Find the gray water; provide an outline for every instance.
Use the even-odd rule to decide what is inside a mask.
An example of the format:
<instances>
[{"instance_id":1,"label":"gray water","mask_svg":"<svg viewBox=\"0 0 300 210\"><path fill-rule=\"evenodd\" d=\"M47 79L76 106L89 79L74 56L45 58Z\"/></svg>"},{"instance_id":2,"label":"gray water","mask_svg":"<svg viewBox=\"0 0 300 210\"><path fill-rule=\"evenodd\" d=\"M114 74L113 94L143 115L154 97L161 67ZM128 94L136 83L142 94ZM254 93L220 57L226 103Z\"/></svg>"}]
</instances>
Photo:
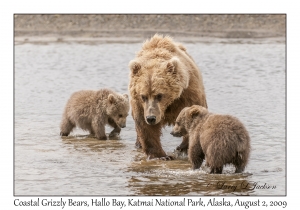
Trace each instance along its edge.
<instances>
[{"instance_id":1,"label":"gray water","mask_svg":"<svg viewBox=\"0 0 300 210\"><path fill-rule=\"evenodd\" d=\"M14 172L14 195L185 195L286 195L286 190L285 87L285 44L281 42L250 41L246 42L233 42L183 43L202 71L207 97L208 106L211 112L234 115L244 123L250 134L252 148L249 163L242 174L233 174L234 168L226 165L223 175L214 175L208 174L209 169L204 166L194 172L186 156L175 153L174 149L180 144L181 139L170 136L171 127L165 127L161 140L164 150L169 154L177 157L174 161L147 160L143 152L134 147L136 135L132 116L128 116L127 127L122 130L119 138L105 141L99 141L80 129L75 129L68 138L59 137L59 126L64 106L71 93L84 89L110 88L121 93L128 93L128 64L140 48L142 43L62 43L34 44L26 43L15 45L15 105ZM112 128L106 127L106 133L110 132Z\"/></svg>"}]
</instances>

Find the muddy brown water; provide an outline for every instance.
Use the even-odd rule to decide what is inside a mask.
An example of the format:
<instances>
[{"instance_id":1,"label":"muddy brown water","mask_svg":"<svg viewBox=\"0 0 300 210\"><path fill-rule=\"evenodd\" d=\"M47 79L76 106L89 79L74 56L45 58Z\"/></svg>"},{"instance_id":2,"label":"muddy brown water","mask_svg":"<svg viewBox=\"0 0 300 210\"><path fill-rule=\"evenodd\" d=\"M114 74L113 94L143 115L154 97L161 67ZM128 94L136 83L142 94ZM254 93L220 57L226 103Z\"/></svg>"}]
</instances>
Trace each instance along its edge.
<instances>
[{"instance_id":1,"label":"muddy brown water","mask_svg":"<svg viewBox=\"0 0 300 210\"><path fill-rule=\"evenodd\" d=\"M244 123L250 134L252 148L249 163L243 174L234 174L233 166L225 166L223 175L214 175L208 174L209 169L204 166L199 170L192 170L185 154L177 154L174 150L182 140L170 135L171 127L165 127L161 140L164 150L177 158L173 161L147 160L142 151L134 147L136 134L131 114L127 120L127 127L122 130L119 138L105 141L99 141L80 129L75 129L68 138L59 137L59 126L64 106L70 94L77 90L88 89L110 88L121 93L128 93L128 63L140 48L142 43L35 43L20 43L15 46L15 79L14 88L15 92L14 117L14 195L185 195L286 195L286 190L285 86L285 42L247 40L240 42L211 42L183 43L201 69L206 90L208 106L211 112L234 115ZM110 132L112 128L106 127L106 133Z\"/></svg>"}]
</instances>

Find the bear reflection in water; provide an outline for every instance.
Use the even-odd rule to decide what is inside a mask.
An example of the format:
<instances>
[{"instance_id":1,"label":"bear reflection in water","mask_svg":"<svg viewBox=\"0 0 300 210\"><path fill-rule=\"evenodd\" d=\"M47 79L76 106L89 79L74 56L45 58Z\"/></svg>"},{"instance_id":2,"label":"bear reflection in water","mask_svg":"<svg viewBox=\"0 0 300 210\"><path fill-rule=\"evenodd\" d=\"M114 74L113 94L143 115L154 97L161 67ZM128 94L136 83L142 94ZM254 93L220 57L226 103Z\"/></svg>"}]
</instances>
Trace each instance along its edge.
<instances>
[{"instance_id":1,"label":"bear reflection in water","mask_svg":"<svg viewBox=\"0 0 300 210\"><path fill-rule=\"evenodd\" d=\"M221 115L209 113L207 109L201 106L193 105L194 106L184 108L180 113L176 120L176 122L171 134L178 137L189 134L189 145L188 156L193 169L199 169L204 159L206 159L206 165L211 168L211 173L222 173L223 167L226 164L233 164L236 168L235 172L239 173L243 172L248 161L250 149L250 137L244 125L236 118L229 115Z\"/></svg>"},{"instance_id":2,"label":"bear reflection in water","mask_svg":"<svg viewBox=\"0 0 300 210\"><path fill-rule=\"evenodd\" d=\"M60 127L61 130L60 135L63 136L68 136L71 131L77 126L84 130L90 131L90 134L95 135L97 139L104 140L108 139L105 133L105 125L108 124L114 128L108 136L112 137L120 134L121 128L124 128L126 125L126 117L128 116L129 108L129 100L127 94L122 95L108 89L102 89L97 91L89 90L84 90L73 93L67 103L63 114L62 121Z\"/></svg>"}]
</instances>

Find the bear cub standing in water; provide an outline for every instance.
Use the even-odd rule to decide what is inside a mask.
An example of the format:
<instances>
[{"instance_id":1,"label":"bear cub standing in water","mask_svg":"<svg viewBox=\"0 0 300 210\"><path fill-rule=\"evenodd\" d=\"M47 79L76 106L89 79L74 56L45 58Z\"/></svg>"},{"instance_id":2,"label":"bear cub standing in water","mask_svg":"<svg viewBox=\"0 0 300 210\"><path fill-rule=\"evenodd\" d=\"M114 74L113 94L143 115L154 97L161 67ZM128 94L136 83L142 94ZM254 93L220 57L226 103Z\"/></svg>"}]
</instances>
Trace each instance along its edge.
<instances>
[{"instance_id":1,"label":"bear cub standing in water","mask_svg":"<svg viewBox=\"0 0 300 210\"><path fill-rule=\"evenodd\" d=\"M173 136L180 137L189 133L189 142L188 157L193 169L199 169L204 159L206 159L206 165L211 168L211 173L222 173L223 167L226 164L233 164L236 168L235 173L242 173L248 161L250 150L250 137L244 125L236 118L229 115L221 115L209 113L207 109L201 106L193 105L194 106L184 108L177 117L174 128L171 133Z\"/></svg>"},{"instance_id":2,"label":"bear cub standing in water","mask_svg":"<svg viewBox=\"0 0 300 210\"><path fill-rule=\"evenodd\" d=\"M115 92L111 90L106 89L102 89L97 91L89 90L84 90L73 93L67 103L63 114L62 121L60 127L61 130L60 135L63 136L68 136L71 131L77 126L84 130L90 131L90 134L95 135L97 139L103 140L107 139L105 132L105 125L108 124L114 128L109 135L111 137L119 134L122 128L126 127L126 117L128 116L129 108L129 100L127 94L122 95Z\"/></svg>"}]
</instances>

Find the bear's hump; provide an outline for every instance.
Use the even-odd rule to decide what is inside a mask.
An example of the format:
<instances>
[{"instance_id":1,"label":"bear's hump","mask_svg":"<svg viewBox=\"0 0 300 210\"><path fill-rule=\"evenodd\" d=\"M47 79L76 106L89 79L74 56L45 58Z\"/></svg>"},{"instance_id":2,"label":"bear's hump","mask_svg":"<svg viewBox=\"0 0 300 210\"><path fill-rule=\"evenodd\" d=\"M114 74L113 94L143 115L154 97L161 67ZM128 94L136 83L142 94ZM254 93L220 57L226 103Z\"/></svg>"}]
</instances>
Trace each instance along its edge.
<instances>
[{"instance_id":1,"label":"bear's hump","mask_svg":"<svg viewBox=\"0 0 300 210\"><path fill-rule=\"evenodd\" d=\"M166 35L166 36L155 34L150 40L146 40L143 45L142 48L143 50L148 51L152 51L153 49L160 48L165 49L171 52L175 52L176 48L176 47L172 38L171 37Z\"/></svg>"},{"instance_id":2,"label":"bear's hump","mask_svg":"<svg viewBox=\"0 0 300 210\"><path fill-rule=\"evenodd\" d=\"M137 57L144 57L145 59L149 59L162 58L166 60L169 60L173 56L176 51L176 50L180 49L170 36L166 36L155 34L150 40L146 40L143 45L141 51L137 52Z\"/></svg>"}]
</instances>

